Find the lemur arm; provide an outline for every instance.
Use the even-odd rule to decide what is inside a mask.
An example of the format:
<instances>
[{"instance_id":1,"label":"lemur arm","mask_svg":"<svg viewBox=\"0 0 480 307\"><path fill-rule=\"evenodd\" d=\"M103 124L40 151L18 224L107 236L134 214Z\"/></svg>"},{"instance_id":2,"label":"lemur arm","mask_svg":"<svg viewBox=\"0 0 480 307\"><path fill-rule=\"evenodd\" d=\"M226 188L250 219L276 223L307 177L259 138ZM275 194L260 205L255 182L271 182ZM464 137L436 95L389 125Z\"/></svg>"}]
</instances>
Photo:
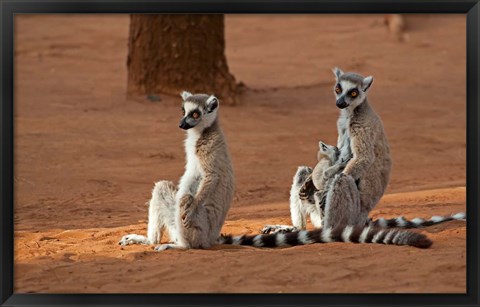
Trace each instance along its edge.
<instances>
[{"instance_id":1,"label":"lemur arm","mask_svg":"<svg viewBox=\"0 0 480 307\"><path fill-rule=\"evenodd\" d=\"M213 194L218 184L219 179L217 175L212 173L207 173L201 181L196 194L194 197L194 202L199 205L204 204L208 196Z\"/></svg>"},{"instance_id":2,"label":"lemur arm","mask_svg":"<svg viewBox=\"0 0 480 307\"><path fill-rule=\"evenodd\" d=\"M338 173L346 167L347 164L348 163L339 161L335 164L325 169L324 174L325 179L328 179L332 177Z\"/></svg>"},{"instance_id":3,"label":"lemur arm","mask_svg":"<svg viewBox=\"0 0 480 307\"><path fill-rule=\"evenodd\" d=\"M216 187L218 182L218 176L211 174L206 174L204 178L201 181L195 196L188 194L184 195L180 200L180 205L181 218L186 228L192 227L192 218L196 213L199 206L205 205L207 200L208 196L215 192Z\"/></svg>"},{"instance_id":4,"label":"lemur arm","mask_svg":"<svg viewBox=\"0 0 480 307\"><path fill-rule=\"evenodd\" d=\"M337 146L340 150L343 147L344 143L345 135L345 131L344 133L343 129L340 128L338 129L339 133L337 140Z\"/></svg>"},{"instance_id":5,"label":"lemur arm","mask_svg":"<svg viewBox=\"0 0 480 307\"><path fill-rule=\"evenodd\" d=\"M350 136L350 144L353 158L349 160L343 172L346 175L350 175L356 180L362 177L367 169L374 163L375 159L374 147L375 137L374 129L367 129L359 127L355 129L351 129Z\"/></svg>"}]
</instances>

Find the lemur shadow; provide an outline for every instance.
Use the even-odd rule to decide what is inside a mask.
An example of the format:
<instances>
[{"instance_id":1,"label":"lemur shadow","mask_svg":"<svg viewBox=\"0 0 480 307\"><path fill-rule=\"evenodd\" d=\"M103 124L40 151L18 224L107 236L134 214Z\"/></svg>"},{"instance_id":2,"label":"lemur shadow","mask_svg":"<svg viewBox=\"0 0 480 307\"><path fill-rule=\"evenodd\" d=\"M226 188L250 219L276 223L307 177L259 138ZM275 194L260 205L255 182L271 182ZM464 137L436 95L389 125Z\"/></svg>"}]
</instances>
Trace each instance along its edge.
<instances>
[{"instance_id":1,"label":"lemur shadow","mask_svg":"<svg viewBox=\"0 0 480 307\"><path fill-rule=\"evenodd\" d=\"M221 244L215 245L205 250L218 251L223 251L232 252L242 250L253 250L258 249L258 248L250 246L232 245Z\"/></svg>"}]
</instances>

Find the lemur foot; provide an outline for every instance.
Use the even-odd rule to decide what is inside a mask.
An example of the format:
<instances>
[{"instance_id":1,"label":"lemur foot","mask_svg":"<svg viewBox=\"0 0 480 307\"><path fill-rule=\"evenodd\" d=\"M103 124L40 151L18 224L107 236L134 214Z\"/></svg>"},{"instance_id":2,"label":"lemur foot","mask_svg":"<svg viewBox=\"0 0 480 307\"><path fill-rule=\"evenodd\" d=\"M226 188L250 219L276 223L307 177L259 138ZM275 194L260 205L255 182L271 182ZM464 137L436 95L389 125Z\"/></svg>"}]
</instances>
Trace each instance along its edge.
<instances>
[{"instance_id":1,"label":"lemur foot","mask_svg":"<svg viewBox=\"0 0 480 307\"><path fill-rule=\"evenodd\" d=\"M173 249L174 244L162 244L157 246L153 249L158 252L163 251L170 249Z\"/></svg>"},{"instance_id":2,"label":"lemur foot","mask_svg":"<svg viewBox=\"0 0 480 307\"><path fill-rule=\"evenodd\" d=\"M267 225L260 231L264 234L284 233L291 232L299 230L297 227L288 225Z\"/></svg>"},{"instance_id":3,"label":"lemur foot","mask_svg":"<svg viewBox=\"0 0 480 307\"><path fill-rule=\"evenodd\" d=\"M130 234L122 237L122 239L117 243L122 246L123 246L135 244L149 244L148 238L144 236L135 234Z\"/></svg>"},{"instance_id":4,"label":"lemur foot","mask_svg":"<svg viewBox=\"0 0 480 307\"><path fill-rule=\"evenodd\" d=\"M184 249L184 248L176 244L162 244L157 246L153 249L158 252L159 252L167 250L180 249Z\"/></svg>"}]
</instances>

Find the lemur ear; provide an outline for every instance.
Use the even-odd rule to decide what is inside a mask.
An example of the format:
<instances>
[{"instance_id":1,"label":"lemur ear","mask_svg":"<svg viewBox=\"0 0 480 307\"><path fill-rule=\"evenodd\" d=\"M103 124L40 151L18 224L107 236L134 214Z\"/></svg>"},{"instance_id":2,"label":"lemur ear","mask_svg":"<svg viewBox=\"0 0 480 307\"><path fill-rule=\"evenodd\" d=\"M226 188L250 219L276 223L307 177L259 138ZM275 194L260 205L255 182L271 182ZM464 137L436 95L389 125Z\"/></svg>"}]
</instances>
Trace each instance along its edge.
<instances>
[{"instance_id":1,"label":"lemur ear","mask_svg":"<svg viewBox=\"0 0 480 307\"><path fill-rule=\"evenodd\" d=\"M337 80L338 81L341 76L341 75L345 74L344 73L340 68L336 67L332 69L333 72Z\"/></svg>"},{"instance_id":2,"label":"lemur ear","mask_svg":"<svg viewBox=\"0 0 480 307\"><path fill-rule=\"evenodd\" d=\"M183 91L180 95L184 101L191 96L193 95L189 92L185 91Z\"/></svg>"},{"instance_id":3,"label":"lemur ear","mask_svg":"<svg viewBox=\"0 0 480 307\"><path fill-rule=\"evenodd\" d=\"M216 109L218 107L219 103L218 99L214 96L212 95L207 99L206 104L206 108L208 113L210 113Z\"/></svg>"},{"instance_id":4,"label":"lemur ear","mask_svg":"<svg viewBox=\"0 0 480 307\"><path fill-rule=\"evenodd\" d=\"M326 150L327 148L326 144L322 141L320 141L319 144L319 148L323 150Z\"/></svg>"},{"instance_id":5,"label":"lemur ear","mask_svg":"<svg viewBox=\"0 0 480 307\"><path fill-rule=\"evenodd\" d=\"M369 89L373 82L373 76L369 76L365 78L362 81L362 88L363 92L367 92L368 88Z\"/></svg>"}]
</instances>

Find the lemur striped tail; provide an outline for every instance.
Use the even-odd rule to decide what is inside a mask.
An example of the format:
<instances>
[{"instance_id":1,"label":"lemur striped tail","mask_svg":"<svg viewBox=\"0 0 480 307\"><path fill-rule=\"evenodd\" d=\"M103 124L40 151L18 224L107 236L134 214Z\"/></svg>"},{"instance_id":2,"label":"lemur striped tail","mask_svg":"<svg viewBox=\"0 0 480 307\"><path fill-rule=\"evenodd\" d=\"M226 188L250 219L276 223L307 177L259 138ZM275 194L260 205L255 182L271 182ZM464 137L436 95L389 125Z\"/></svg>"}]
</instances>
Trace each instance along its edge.
<instances>
[{"instance_id":1,"label":"lemur striped tail","mask_svg":"<svg viewBox=\"0 0 480 307\"><path fill-rule=\"evenodd\" d=\"M369 222L369 224L376 227L385 228L402 228L406 229L427 227L430 226L454 220L465 220L467 215L463 212L462 212L449 216L433 216L428 220L420 218L416 218L411 220L407 220L403 217L404 216L390 219L386 219L382 218Z\"/></svg>"},{"instance_id":2,"label":"lemur striped tail","mask_svg":"<svg viewBox=\"0 0 480 307\"><path fill-rule=\"evenodd\" d=\"M236 236L226 235L222 235L219 240L219 244L245 245L259 247L284 247L317 243L340 242L367 243L371 243L401 245L408 245L420 248L427 248L431 246L432 242L429 238L422 234L398 229L386 229L370 226L347 226L334 229L317 229L309 231L305 230L286 233L280 233Z\"/></svg>"}]
</instances>

